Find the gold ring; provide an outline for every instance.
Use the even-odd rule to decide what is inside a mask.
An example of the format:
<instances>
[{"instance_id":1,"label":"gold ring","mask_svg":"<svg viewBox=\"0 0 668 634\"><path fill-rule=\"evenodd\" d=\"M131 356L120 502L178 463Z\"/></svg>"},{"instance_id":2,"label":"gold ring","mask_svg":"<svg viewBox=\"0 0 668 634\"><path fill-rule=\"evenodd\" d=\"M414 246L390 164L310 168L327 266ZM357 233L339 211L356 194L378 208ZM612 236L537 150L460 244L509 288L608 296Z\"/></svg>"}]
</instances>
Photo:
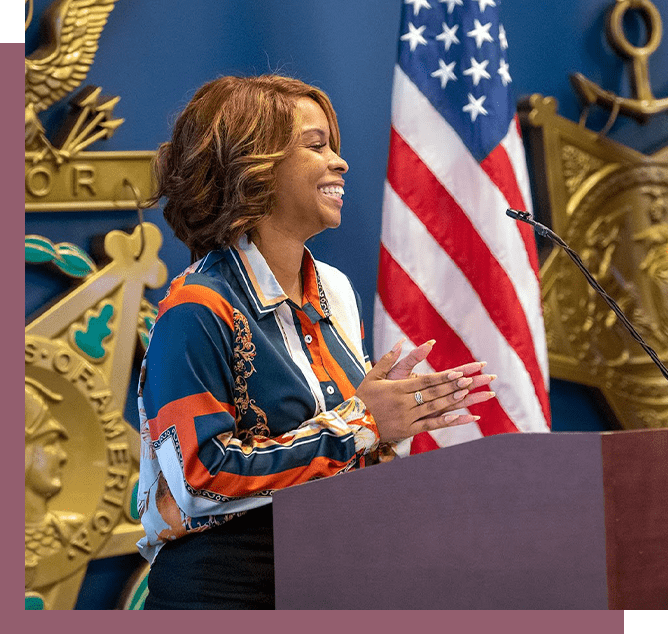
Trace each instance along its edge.
<instances>
[{"instance_id":1,"label":"gold ring","mask_svg":"<svg viewBox=\"0 0 668 634\"><path fill-rule=\"evenodd\" d=\"M414 396L415 400L418 406L423 404L424 400L422 395L420 391L415 391Z\"/></svg>"}]
</instances>

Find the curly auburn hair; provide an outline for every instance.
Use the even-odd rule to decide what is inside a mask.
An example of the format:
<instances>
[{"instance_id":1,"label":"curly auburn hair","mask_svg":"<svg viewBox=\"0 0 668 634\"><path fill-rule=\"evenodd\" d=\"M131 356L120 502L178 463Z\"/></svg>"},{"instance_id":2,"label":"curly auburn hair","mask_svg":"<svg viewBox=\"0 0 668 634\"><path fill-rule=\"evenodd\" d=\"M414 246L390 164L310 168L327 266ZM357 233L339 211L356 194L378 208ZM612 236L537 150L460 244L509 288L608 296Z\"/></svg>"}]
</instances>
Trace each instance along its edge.
<instances>
[{"instance_id":1,"label":"curly auburn hair","mask_svg":"<svg viewBox=\"0 0 668 634\"><path fill-rule=\"evenodd\" d=\"M162 213L177 237L187 245L194 259L202 257L211 250L235 244L243 234L250 232L262 218L271 213L275 192L275 167L296 144L295 107L297 99L304 97L312 98L324 110L330 129L330 145L336 153L340 153L340 137L336 115L328 96L322 91L299 80L277 75L264 75L253 77L225 76L207 83L199 89L176 121L171 140L159 147L154 165L158 189L145 206L155 205L164 196L167 200Z\"/></svg>"}]
</instances>

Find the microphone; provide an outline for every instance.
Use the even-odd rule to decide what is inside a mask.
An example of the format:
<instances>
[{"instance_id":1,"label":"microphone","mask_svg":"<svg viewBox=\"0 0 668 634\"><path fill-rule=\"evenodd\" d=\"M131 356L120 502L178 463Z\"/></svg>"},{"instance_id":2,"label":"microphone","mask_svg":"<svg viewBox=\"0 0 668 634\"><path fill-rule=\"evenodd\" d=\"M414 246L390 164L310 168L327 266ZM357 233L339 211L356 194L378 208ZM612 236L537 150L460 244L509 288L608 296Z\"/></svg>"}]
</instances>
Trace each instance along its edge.
<instances>
[{"instance_id":1,"label":"microphone","mask_svg":"<svg viewBox=\"0 0 668 634\"><path fill-rule=\"evenodd\" d=\"M537 233L547 238L564 249L569 256L582 272L589 283L599 294L618 317L621 322L659 368L664 378L668 379L668 370L660 360L656 352L648 345L623 313L613 298L608 295L585 266L580 257L566 242L550 229L535 220L529 212L507 208L506 215L512 218L526 223L532 226Z\"/></svg>"}]
</instances>

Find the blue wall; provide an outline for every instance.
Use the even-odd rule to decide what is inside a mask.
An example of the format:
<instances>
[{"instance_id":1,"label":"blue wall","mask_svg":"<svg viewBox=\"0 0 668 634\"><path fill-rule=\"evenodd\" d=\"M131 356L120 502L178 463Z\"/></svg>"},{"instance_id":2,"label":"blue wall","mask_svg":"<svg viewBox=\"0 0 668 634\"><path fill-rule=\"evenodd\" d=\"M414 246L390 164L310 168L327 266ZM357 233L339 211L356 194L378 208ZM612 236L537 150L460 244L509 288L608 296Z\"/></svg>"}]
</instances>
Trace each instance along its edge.
<instances>
[{"instance_id":1,"label":"blue wall","mask_svg":"<svg viewBox=\"0 0 668 634\"><path fill-rule=\"evenodd\" d=\"M138 2L119 0L104 30L94 64L85 82L101 86L104 93L122 96L115 113L126 119L113 138L90 148L102 150L152 150L169 137L171 122L199 85L221 74L254 74L280 70L321 87L329 93L338 112L343 142L342 152L349 164L342 227L315 237L309 245L316 255L348 273L362 297L370 351L372 347L372 313L376 279L382 200L389 137L391 86L401 5L401 0L324 1L308 0L145 0ZM568 80L568 74L579 71L605 88L629 97L629 75L604 36L605 13L612 0L563 0L559 3L504 0L500 5L508 37L510 69L516 98L536 92L557 97L560 114L574 120L579 116L578 102ZM136 224L133 212L98 213L29 214L25 232L43 235L55 242L71 241L88 250L91 235ZM644 126L620 118L608 136L647 153L668 143L668 125L664 114ZM68 288L66 282L54 279L35 266L26 271L26 316L34 312L51 296ZM190 262L185 246L174 239L159 210L149 210L144 217L160 226L166 241L161 253L172 277ZM648 64L655 96L668 96L668 36ZM31 52L38 43L38 17L51 0L35 0L35 17L26 34L26 51ZM57 127L66 111L66 104L57 104L41 117L49 130ZM627 33L639 45L646 35L638 16L627 14ZM564 382L553 383L552 398L569 398L570 386ZM587 121L592 128L601 129L607 117L601 111ZM668 0L656 0L656 7L668 22ZM165 289L146 292L149 300L157 304ZM555 430L560 428L560 419L555 416Z\"/></svg>"},{"instance_id":2,"label":"blue wall","mask_svg":"<svg viewBox=\"0 0 668 634\"><path fill-rule=\"evenodd\" d=\"M199 85L221 74L254 74L280 70L322 87L329 93L338 112L343 142L343 154L350 165L341 228L318 235L309 245L317 256L346 271L362 296L369 346L372 350L372 311L376 280L382 197L389 133L391 91L401 0L328 1L302 0L189 0L145 0L141 2L118 1L104 30L94 64L85 82L102 86L104 93L122 96L115 113L126 119L113 138L90 148L102 150L152 150L169 137L171 122ZM611 0L564 0L560 3L505 0L500 8L510 44L509 61L516 98L536 92L557 97L560 115L577 120L580 110L567 75L579 71L608 90L630 96L629 74L604 37L605 14ZM91 236L134 225L137 217L132 212L28 214L25 232L43 235L55 242L71 241L88 250ZM639 150L652 152L668 143L667 115L661 115L643 127L628 119L619 119L608 136ZM69 284L31 265L26 272L26 316L30 315ZM166 240L161 255L172 277L189 262L189 254L163 221L160 210L148 210L145 218L159 225ZM668 96L668 37L648 64L655 96ZM38 43L38 17L51 0L35 0L35 18L26 33L26 52L32 51ZM55 105L41 117L49 131L57 128L66 111L65 103ZM639 45L646 33L638 16L627 14L627 33ZM552 398L568 398L572 390L566 382L553 382ZM605 113L597 112L587 122L597 130L605 123ZM661 15L668 21L668 0L655 0ZM149 300L157 304L165 289L146 291ZM560 429L560 418L555 415L555 429Z\"/></svg>"},{"instance_id":3,"label":"blue wall","mask_svg":"<svg viewBox=\"0 0 668 634\"><path fill-rule=\"evenodd\" d=\"M122 96L115 113L126 120L111 140L93 145L92 150L152 150L169 137L171 122L199 85L219 75L284 72L321 87L330 95L339 115L343 154L350 166L341 228L316 236L309 245L318 257L333 264L349 275L362 297L367 331L370 340L379 242L382 195L389 135L392 72L395 61L401 0L141 0L119 0L103 32L95 62L85 82L101 86L105 94ZM516 98L537 92L558 98L560 114L574 120L579 116L578 104L567 75L579 71L608 90L630 97L629 76L604 37L604 15L612 0L571 0L553 1L497 0L508 36L510 69ZM88 251L92 235L137 224L132 212L96 213L27 214L26 233L40 234L55 242L72 241ZM608 428L587 391L562 381L552 383L554 430L578 428L592 430ZM647 153L668 145L668 119L664 113L645 126L620 118L608 136ZM26 267L26 317L35 312L48 299L68 288L68 283L53 278L38 267ZM161 228L165 241L161 254L172 277L190 262L186 248L174 239L159 210L148 210L144 217ZM668 35L649 63L650 77L656 97L668 97ZM38 43L38 17L51 0L35 0L35 18L26 34L26 52L32 52ZM59 103L41 117L49 130L57 128L66 109ZM635 16L628 16L628 32L641 44L645 30ZM654 0L664 20L664 31L668 29L668 0ZM602 114L588 119L591 127L599 129L607 117ZM156 305L165 290L147 291L147 298ZM128 417L134 424L133 399L129 399Z\"/></svg>"}]
</instances>

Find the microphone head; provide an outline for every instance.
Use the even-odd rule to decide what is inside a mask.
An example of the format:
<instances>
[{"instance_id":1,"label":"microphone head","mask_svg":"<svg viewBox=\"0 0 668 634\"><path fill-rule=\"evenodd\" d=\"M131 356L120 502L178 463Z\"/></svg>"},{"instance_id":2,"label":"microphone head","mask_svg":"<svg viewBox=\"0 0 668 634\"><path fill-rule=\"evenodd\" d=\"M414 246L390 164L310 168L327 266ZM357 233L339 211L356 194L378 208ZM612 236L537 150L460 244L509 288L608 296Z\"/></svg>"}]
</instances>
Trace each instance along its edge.
<instances>
[{"instance_id":1,"label":"microphone head","mask_svg":"<svg viewBox=\"0 0 668 634\"><path fill-rule=\"evenodd\" d=\"M514 219L522 220L523 213L517 210L510 208L509 207L506 211L506 215Z\"/></svg>"},{"instance_id":2,"label":"microphone head","mask_svg":"<svg viewBox=\"0 0 668 634\"><path fill-rule=\"evenodd\" d=\"M506 215L514 219L533 224L533 219L530 213L525 211L521 211L510 208L506 209Z\"/></svg>"}]
</instances>

